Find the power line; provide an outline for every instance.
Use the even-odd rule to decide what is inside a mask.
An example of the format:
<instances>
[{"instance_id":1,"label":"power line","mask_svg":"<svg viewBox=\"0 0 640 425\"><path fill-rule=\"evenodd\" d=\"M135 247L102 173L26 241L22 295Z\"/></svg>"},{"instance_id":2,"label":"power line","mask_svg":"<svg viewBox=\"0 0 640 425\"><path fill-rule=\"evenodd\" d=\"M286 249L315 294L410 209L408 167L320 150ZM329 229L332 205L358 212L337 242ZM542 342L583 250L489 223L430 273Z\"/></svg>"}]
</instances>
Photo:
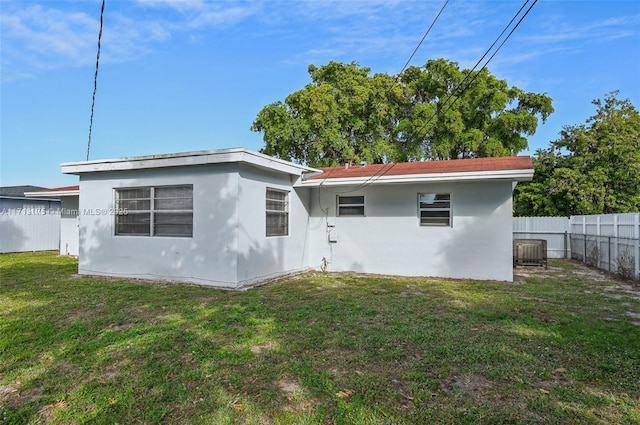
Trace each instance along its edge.
<instances>
[{"instance_id":1,"label":"power line","mask_svg":"<svg viewBox=\"0 0 640 425\"><path fill-rule=\"evenodd\" d=\"M452 91L442 106L447 104L454 94L469 77L496 44L527 5L530 0L526 0L518 11L508 23L500 34L465 77ZM520 18L516 24L494 52L485 63L481 69L475 74L473 78L466 86L460 94L470 87L484 69L506 42L535 5L538 0L534 0L524 14ZM381 172L378 172L349 192L364 188L372 184L391 170L393 166ZM423 127L426 127L443 109L436 111L431 118L427 121ZM429 127L422 138L427 137ZM445 113L450 109L453 103L443 112ZM322 187L323 182L320 186Z\"/></svg>"},{"instance_id":2,"label":"power line","mask_svg":"<svg viewBox=\"0 0 640 425\"><path fill-rule=\"evenodd\" d=\"M331 173L330 171L326 178L321 182L320 187L330 192L341 194L351 193L368 186L389 172L396 164L390 162L389 167L382 167L379 171L368 177L365 181L354 188L344 191L332 191L323 186L326 180ZM435 17L418 44L398 74L398 80L402 72L406 69L426 38L437 21L450 0L445 0L445 1L438 13Z\"/></svg>"},{"instance_id":3,"label":"power line","mask_svg":"<svg viewBox=\"0 0 640 425\"><path fill-rule=\"evenodd\" d=\"M95 71L94 78L94 85L92 99L90 118L88 137L87 151L86 160L89 160L92 132L95 102L97 87L97 80L98 76L99 64L101 45L101 40L103 28L103 19L105 7L105 1L107 0L102 0L102 3L100 17L100 24L98 36L97 51Z\"/></svg>"},{"instance_id":4,"label":"power line","mask_svg":"<svg viewBox=\"0 0 640 425\"><path fill-rule=\"evenodd\" d=\"M409 58L398 74L398 78L407 67L417 52L428 35L436 22L439 18L449 1L450 0L446 0L445 2L427 30Z\"/></svg>"},{"instance_id":5,"label":"power line","mask_svg":"<svg viewBox=\"0 0 640 425\"><path fill-rule=\"evenodd\" d=\"M320 184L319 187L324 189L325 191L338 194L345 194L354 192L368 186L380 178L388 173L391 169L395 167L396 163L388 163L383 165L383 167L372 175L367 178L366 180L355 187L344 191L334 191L329 189L324 185L327 179L330 177L332 170L329 171Z\"/></svg>"},{"instance_id":6,"label":"power line","mask_svg":"<svg viewBox=\"0 0 640 425\"><path fill-rule=\"evenodd\" d=\"M444 101L441 108L435 111L433 115L429 118L421 128L426 130L421 138L422 139L426 137L433 126L426 128L438 115L446 113L450 110L454 103L449 103L453 97L459 97L463 92L469 88L510 37L531 10L538 0L534 0L524 14L520 18L516 24L490 57L459 94L455 94L469 78L473 72L492 49L531 0L526 0L523 4L492 44L458 85L452 90L450 95ZM448 103L450 105L444 110Z\"/></svg>"}]
</instances>

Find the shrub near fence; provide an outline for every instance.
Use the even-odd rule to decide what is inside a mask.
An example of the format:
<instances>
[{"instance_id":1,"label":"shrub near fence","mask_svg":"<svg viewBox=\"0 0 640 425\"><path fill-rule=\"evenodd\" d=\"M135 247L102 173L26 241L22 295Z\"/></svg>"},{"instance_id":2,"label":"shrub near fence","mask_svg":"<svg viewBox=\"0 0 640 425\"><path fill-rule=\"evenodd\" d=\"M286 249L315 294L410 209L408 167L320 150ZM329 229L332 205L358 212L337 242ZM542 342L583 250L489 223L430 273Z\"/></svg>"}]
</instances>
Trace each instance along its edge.
<instances>
[{"instance_id":1,"label":"shrub near fence","mask_svg":"<svg viewBox=\"0 0 640 425\"><path fill-rule=\"evenodd\" d=\"M593 215L572 216L570 220L571 232L571 258L584 262L588 264L626 278L640 281L640 214L636 213L623 214Z\"/></svg>"}]
</instances>

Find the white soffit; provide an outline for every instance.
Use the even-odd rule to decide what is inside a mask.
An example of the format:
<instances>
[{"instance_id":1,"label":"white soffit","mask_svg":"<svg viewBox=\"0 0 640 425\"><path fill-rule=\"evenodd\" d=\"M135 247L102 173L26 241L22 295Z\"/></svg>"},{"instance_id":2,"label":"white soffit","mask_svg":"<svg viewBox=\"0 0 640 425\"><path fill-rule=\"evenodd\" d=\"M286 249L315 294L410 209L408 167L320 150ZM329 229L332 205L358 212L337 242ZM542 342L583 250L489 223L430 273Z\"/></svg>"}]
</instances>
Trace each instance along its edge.
<instances>
[{"instance_id":1,"label":"white soffit","mask_svg":"<svg viewBox=\"0 0 640 425\"><path fill-rule=\"evenodd\" d=\"M65 196L79 196L79 189L73 189L69 190L55 190L24 192L25 197L32 198L39 198L56 197Z\"/></svg>"}]
</instances>

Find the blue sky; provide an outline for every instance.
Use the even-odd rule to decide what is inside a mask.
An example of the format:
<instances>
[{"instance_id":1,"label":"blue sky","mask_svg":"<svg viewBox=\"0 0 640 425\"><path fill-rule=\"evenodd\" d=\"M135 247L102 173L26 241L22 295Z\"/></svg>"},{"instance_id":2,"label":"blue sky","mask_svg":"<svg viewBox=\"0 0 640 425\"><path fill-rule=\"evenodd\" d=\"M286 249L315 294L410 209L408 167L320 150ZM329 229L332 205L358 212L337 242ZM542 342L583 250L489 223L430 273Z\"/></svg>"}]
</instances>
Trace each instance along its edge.
<instances>
[{"instance_id":1,"label":"blue sky","mask_svg":"<svg viewBox=\"0 0 640 425\"><path fill-rule=\"evenodd\" d=\"M444 1L363 0L341 1L293 1L107 0L90 159L96 159L231 147L262 148L262 136L248 129L261 108L309 84L308 64L322 65L330 61L357 62L375 72L398 74ZM51 187L77 183L77 177L61 175L59 163L84 160L86 155L100 6L100 0L32 1L0 0L1 56L0 185L34 184ZM522 89L551 95L556 111L529 141L531 153L556 139L563 125L582 124L595 110L591 101L615 90L640 108L640 1L560 1L540 0L488 66L491 73ZM523 2L451 0L410 64L420 66L430 59L442 57L469 68L475 64Z\"/></svg>"}]
</instances>

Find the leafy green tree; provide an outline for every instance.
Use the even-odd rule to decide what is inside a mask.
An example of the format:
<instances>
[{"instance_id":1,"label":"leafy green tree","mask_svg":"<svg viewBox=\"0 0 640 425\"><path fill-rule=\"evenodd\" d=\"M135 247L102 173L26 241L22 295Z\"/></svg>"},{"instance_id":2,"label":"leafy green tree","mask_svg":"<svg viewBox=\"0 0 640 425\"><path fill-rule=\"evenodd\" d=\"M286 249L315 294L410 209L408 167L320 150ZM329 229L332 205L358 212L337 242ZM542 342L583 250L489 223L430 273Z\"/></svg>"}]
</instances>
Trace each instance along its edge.
<instances>
[{"instance_id":1,"label":"leafy green tree","mask_svg":"<svg viewBox=\"0 0 640 425\"><path fill-rule=\"evenodd\" d=\"M392 130L396 113L402 94L401 87L389 76L383 73L369 77L370 68L360 68L356 63L346 64L332 62L322 67L309 66L312 83L288 96L284 102L276 102L265 107L260 111L251 128L254 131L262 132L266 145L262 152L280 158L316 166L327 166L364 161L375 163L384 162L393 152L389 135Z\"/></svg>"},{"instance_id":2,"label":"leafy green tree","mask_svg":"<svg viewBox=\"0 0 640 425\"><path fill-rule=\"evenodd\" d=\"M478 71L460 70L457 63L439 59L430 61L422 68L410 67L399 77L406 87L410 107L406 109L401 123L403 144L408 147L406 161L422 157L437 159L507 156L516 154L528 147L526 135L533 135L537 128L539 116L544 123L553 110L551 98L545 95L526 92L516 87L509 87L506 81L498 79L484 69Z\"/></svg>"},{"instance_id":3,"label":"leafy green tree","mask_svg":"<svg viewBox=\"0 0 640 425\"><path fill-rule=\"evenodd\" d=\"M370 75L370 69L361 67L356 63L347 64L332 62L321 67L309 66L312 83L286 97L285 102L276 102L265 107L259 112L250 129L263 133L265 145L261 152L277 157L314 166L326 166L364 161L375 163L436 159L514 155L527 147L526 136L534 134L540 118L544 122L553 109L550 98L543 94L527 93L494 77L485 69L478 71L460 70L457 63L440 59L430 61L423 67L411 67L396 77L385 74Z\"/></svg>"},{"instance_id":4,"label":"leafy green tree","mask_svg":"<svg viewBox=\"0 0 640 425\"><path fill-rule=\"evenodd\" d=\"M622 100L617 98L619 92L615 91L606 95L604 99L592 101L597 109L596 114L588 119L585 124L564 127L558 140L552 142L550 148L537 151L534 160L536 174L532 183L517 185L514 195L514 214L521 216L542 216L546 215L561 216L634 212L640 211L640 115L628 99Z\"/></svg>"}]
</instances>

